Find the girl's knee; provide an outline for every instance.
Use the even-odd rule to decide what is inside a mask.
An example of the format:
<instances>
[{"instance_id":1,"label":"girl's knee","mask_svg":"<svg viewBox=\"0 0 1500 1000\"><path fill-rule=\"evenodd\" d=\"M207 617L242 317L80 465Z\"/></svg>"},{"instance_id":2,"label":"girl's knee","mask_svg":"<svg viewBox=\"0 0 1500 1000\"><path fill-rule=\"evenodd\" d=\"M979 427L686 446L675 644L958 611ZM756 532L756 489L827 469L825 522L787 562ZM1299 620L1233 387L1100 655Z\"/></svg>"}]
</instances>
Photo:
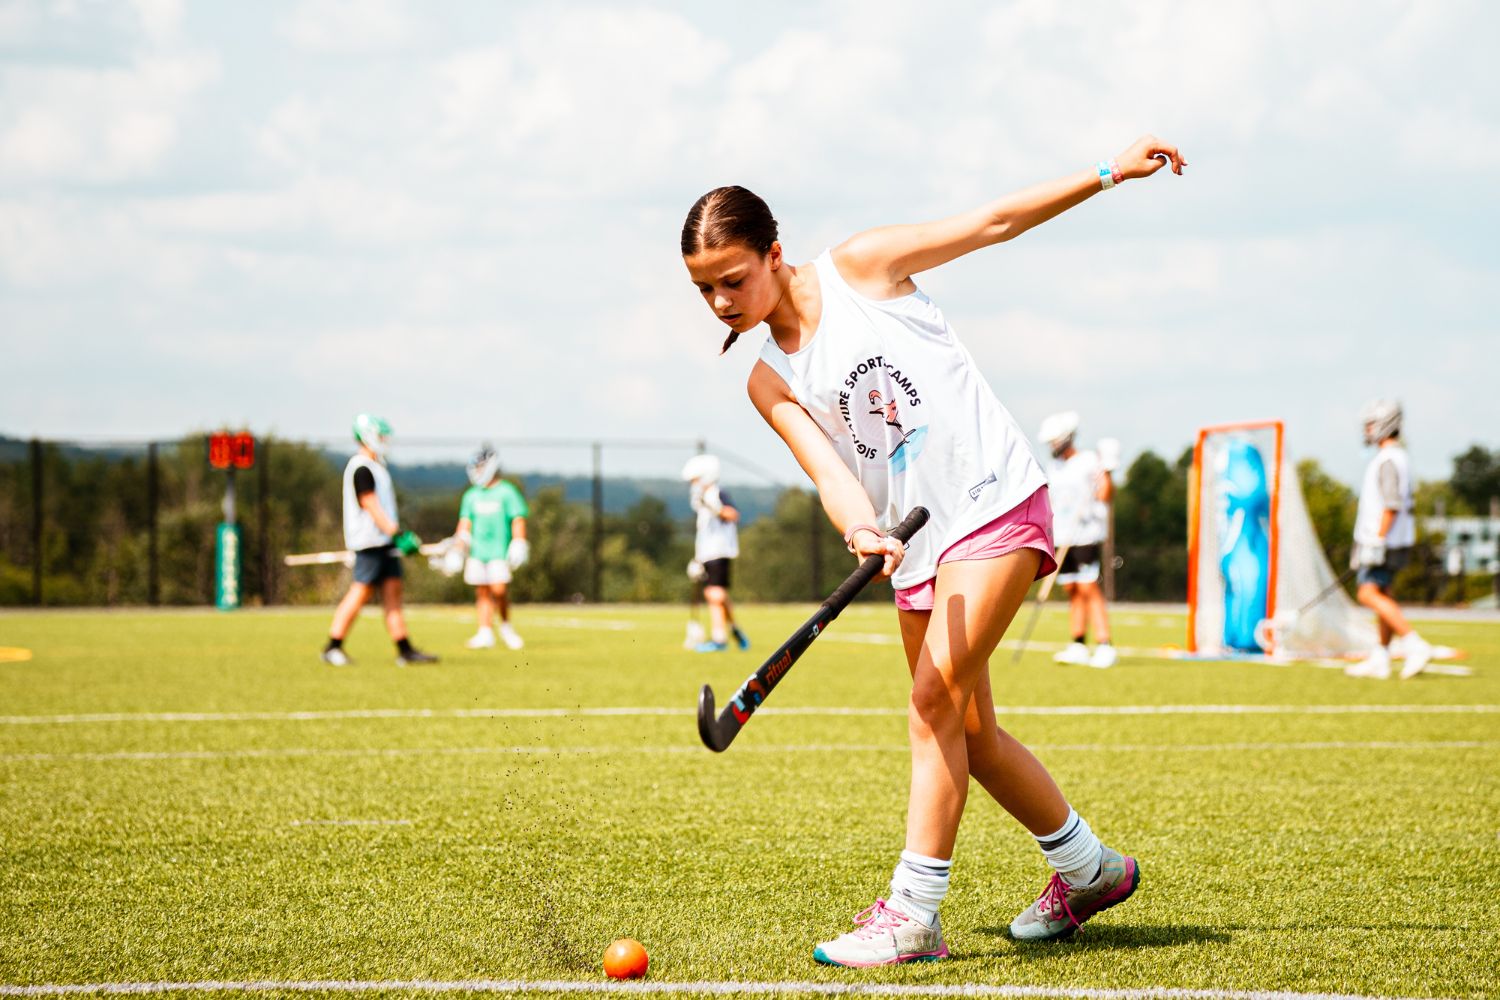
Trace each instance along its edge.
<instances>
[{"instance_id":1,"label":"girl's knee","mask_svg":"<svg viewBox=\"0 0 1500 1000\"><path fill-rule=\"evenodd\" d=\"M914 683L909 704L909 727L913 734L965 732L965 712L958 706L956 694L940 682Z\"/></svg>"}]
</instances>

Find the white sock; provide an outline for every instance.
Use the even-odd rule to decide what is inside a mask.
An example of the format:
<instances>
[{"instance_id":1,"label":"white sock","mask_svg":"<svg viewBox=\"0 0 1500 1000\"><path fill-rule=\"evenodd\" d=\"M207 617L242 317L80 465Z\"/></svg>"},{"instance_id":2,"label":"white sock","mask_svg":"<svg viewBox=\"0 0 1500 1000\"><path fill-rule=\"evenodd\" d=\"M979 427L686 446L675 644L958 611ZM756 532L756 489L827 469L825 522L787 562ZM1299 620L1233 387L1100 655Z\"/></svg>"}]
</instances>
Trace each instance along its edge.
<instances>
[{"instance_id":1,"label":"white sock","mask_svg":"<svg viewBox=\"0 0 1500 1000\"><path fill-rule=\"evenodd\" d=\"M1382 645L1377 645L1371 653L1369 659L1373 661L1380 662L1389 665L1390 657L1388 646Z\"/></svg>"},{"instance_id":2,"label":"white sock","mask_svg":"<svg viewBox=\"0 0 1500 1000\"><path fill-rule=\"evenodd\" d=\"M1036 838L1048 862L1070 886L1078 887L1090 884L1099 876L1102 864L1102 844L1086 822L1070 807L1069 814L1063 825L1054 833Z\"/></svg>"},{"instance_id":3,"label":"white sock","mask_svg":"<svg viewBox=\"0 0 1500 1000\"><path fill-rule=\"evenodd\" d=\"M903 849L891 880L889 905L901 913L917 919L931 927L936 921L938 907L949 888L951 861L928 857Z\"/></svg>"}]
</instances>

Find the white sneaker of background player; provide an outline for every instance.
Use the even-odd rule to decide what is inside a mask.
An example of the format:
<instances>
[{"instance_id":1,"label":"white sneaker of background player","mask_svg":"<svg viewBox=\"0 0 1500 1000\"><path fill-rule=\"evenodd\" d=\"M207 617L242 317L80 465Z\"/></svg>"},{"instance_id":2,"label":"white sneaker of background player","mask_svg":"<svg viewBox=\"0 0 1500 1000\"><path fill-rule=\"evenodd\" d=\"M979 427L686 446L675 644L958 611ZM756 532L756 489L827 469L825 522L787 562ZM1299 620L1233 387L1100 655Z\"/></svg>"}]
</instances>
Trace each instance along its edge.
<instances>
[{"instance_id":1,"label":"white sneaker of background player","mask_svg":"<svg viewBox=\"0 0 1500 1000\"><path fill-rule=\"evenodd\" d=\"M1083 665L1090 663L1090 654L1087 646L1080 642L1074 642L1055 654L1053 658L1056 663Z\"/></svg>"},{"instance_id":2,"label":"white sneaker of background player","mask_svg":"<svg viewBox=\"0 0 1500 1000\"><path fill-rule=\"evenodd\" d=\"M1402 679L1409 679L1421 673L1426 668L1434 653L1433 646L1413 632L1404 637L1405 663L1399 675Z\"/></svg>"},{"instance_id":3,"label":"white sneaker of background player","mask_svg":"<svg viewBox=\"0 0 1500 1000\"><path fill-rule=\"evenodd\" d=\"M1383 647L1377 646L1366 659L1350 665L1345 668L1346 675L1352 677L1375 679L1389 679L1391 672L1391 668L1389 652Z\"/></svg>"},{"instance_id":4,"label":"white sneaker of background player","mask_svg":"<svg viewBox=\"0 0 1500 1000\"><path fill-rule=\"evenodd\" d=\"M489 627L482 627L465 643L467 649L482 649L493 648L496 644L495 632Z\"/></svg>"},{"instance_id":5,"label":"white sneaker of background player","mask_svg":"<svg viewBox=\"0 0 1500 1000\"><path fill-rule=\"evenodd\" d=\"M1117 652L1111 644L1102 643L1097 646L1088 661L1089 666L1095 668L1108 668L1114 666L1117 660Z\"/></svg>"},{"instance_id":6,"label":"white sneaker of background player","mask_svg":"<svg viewBox=\"0 0 1500 1000\"><path fill-rule=\"evenodd\" d=\"M501 624L499 631L500 637L508 648L512 650L518 650L524 647L524 642L520 636L508 622ZM493 646L493 637L491 643Z\"/></svg>"}]
</instances>

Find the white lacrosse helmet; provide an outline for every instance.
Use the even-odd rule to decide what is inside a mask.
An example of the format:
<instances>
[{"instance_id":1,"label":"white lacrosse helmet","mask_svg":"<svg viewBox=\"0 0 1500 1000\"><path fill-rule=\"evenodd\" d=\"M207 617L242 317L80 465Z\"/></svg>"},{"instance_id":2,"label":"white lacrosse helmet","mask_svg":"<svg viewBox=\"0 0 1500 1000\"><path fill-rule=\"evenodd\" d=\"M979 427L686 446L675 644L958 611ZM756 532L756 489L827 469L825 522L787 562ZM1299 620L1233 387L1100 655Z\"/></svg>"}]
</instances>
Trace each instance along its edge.
<instances>
[{"instance_id":1,"label":"white lacrosse helmet","mask_svg":"<svg viewBox=\"0 0 1500 1000\"><path fill-rule=\"evenodd\" d=\"M1400 432L1403 414L1401 405L1398 401L1386 399L1377 399L1366 404L1361 411L1361 419L1364 429L1364 439L1366 444L1377 444L1386 439L1396 435Z\"/></svg>"},{"instance_id":2,"label":"white lacrosse helmet","mask_svg":"<svg viewBox=\"0 0 1500 1000\"><path fill-rule=\"evenodd\" d=\"M391 428L388 422L382 418L368 413L361 413L355 417L353 424L353 433L356 441L368 448L383 460L387 453Z\"/></svg>"},{"instance_id":3,"label":"white lacrosse helmet","mask_svg":"<svg viewBox=\"0 0 1500 1000\"><path fill-rule=\"evenodd\" d=\"M487 443L482 445L469 462L466 469L469 480L475 486L486 486L494 477L499 469L499 458L492 446Z\"/></svg>"},{"instance_id":4,"label":"white lacrosse helmet","mask_svg":"<svg viewBox=\"0 0 1500 1000\"><path fill-rule=\"evenodd\" d=\"M717 483L721 470L720 462L717 457L707 454L701 454L691 457L682 469L682 479L689 482L695 482L699 481L709 484Z\"/></svg>"},{"instance_id":5,"label":"white lacrosse helmet","mask_svg":"<svg viewBox=\"0 0 1500 1000\"><path fill-rule=\"evenodd\" d=\"M1065 411L1050 415L1042 423L1038 436L1041 441L1049 446L1054 456L1059 456L1071 445L1079 427L1079 414L1075 411Z\"/></svg>"}]
</instances>

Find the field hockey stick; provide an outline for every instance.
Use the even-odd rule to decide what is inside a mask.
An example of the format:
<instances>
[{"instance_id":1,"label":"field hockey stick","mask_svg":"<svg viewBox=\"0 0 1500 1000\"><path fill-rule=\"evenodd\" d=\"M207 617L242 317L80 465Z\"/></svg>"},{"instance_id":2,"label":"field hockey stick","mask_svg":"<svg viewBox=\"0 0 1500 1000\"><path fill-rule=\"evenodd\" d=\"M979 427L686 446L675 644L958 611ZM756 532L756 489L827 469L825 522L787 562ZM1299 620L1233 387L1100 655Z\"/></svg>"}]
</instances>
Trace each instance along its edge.
<instances>
[{"instance_id":1,"label":"field hockey stick","mask_svg":"<svg viewBox=\"0 0 1500 1000\"><path fill-rule=\"evenodd\" d=\"M1054 558L1056 567L1050 575L1044 579L1033 604L1033 610L1013 655L1012 662L1019 662L1039 621L1040 616L1053 588L1067 554L1073 546L1070 542L1056 551ZM1080 505L1071 523L1071 528L1075 530L1081 524L1088 509L1088 504ZM1109 474L1111 470L1105 469L1098 474L1096 484Z\"/></svg>"},{"instance_id":2,"label":"field hockey stick","mask_svg":"<svg viewBox=\"0 0 1500 1000\"><path fill-rule=\"evenodd\" d=\"M331 551L286 555L283 561L285 566L304 566L337 564L350 565L354 562L355 552L348 550ZM445 554L447 546L441 542L420 545L419 554L428 556Z\"/></svg>"},{"instance_id":3,"label":"field hockey stick","mask_svg":"<svg viewBox=\"0 0 1500 1000\"><path fill-rule=\"evenodd\" d=\"M1033 610L1012 657L1012 662L1018 662L1021 658L1032 634L1039 621L1040 616L1060 573L1063 562L1072 546L1068 544L1058 549L1055 555L1056 568L1043 580L1033 604Z\"/></svg>"},{"instance_id":4,"label":"field hockey stick","mask_svg":"<svg viewBox=\"0 0 1500 1000\"><path fill-rule=\"evenodd\" d=\"M703 742L711 751L724 752L759 706L810 645L864 587L881 571L885 555L871 555L825 600L811 617L745 681L716 718L715 697L710 685L705 684L700 693L698 708L698 729ZM905 543L928 521L928 510L920 506L914 508L888 535Z\"/></svg>"}]
</instances>

